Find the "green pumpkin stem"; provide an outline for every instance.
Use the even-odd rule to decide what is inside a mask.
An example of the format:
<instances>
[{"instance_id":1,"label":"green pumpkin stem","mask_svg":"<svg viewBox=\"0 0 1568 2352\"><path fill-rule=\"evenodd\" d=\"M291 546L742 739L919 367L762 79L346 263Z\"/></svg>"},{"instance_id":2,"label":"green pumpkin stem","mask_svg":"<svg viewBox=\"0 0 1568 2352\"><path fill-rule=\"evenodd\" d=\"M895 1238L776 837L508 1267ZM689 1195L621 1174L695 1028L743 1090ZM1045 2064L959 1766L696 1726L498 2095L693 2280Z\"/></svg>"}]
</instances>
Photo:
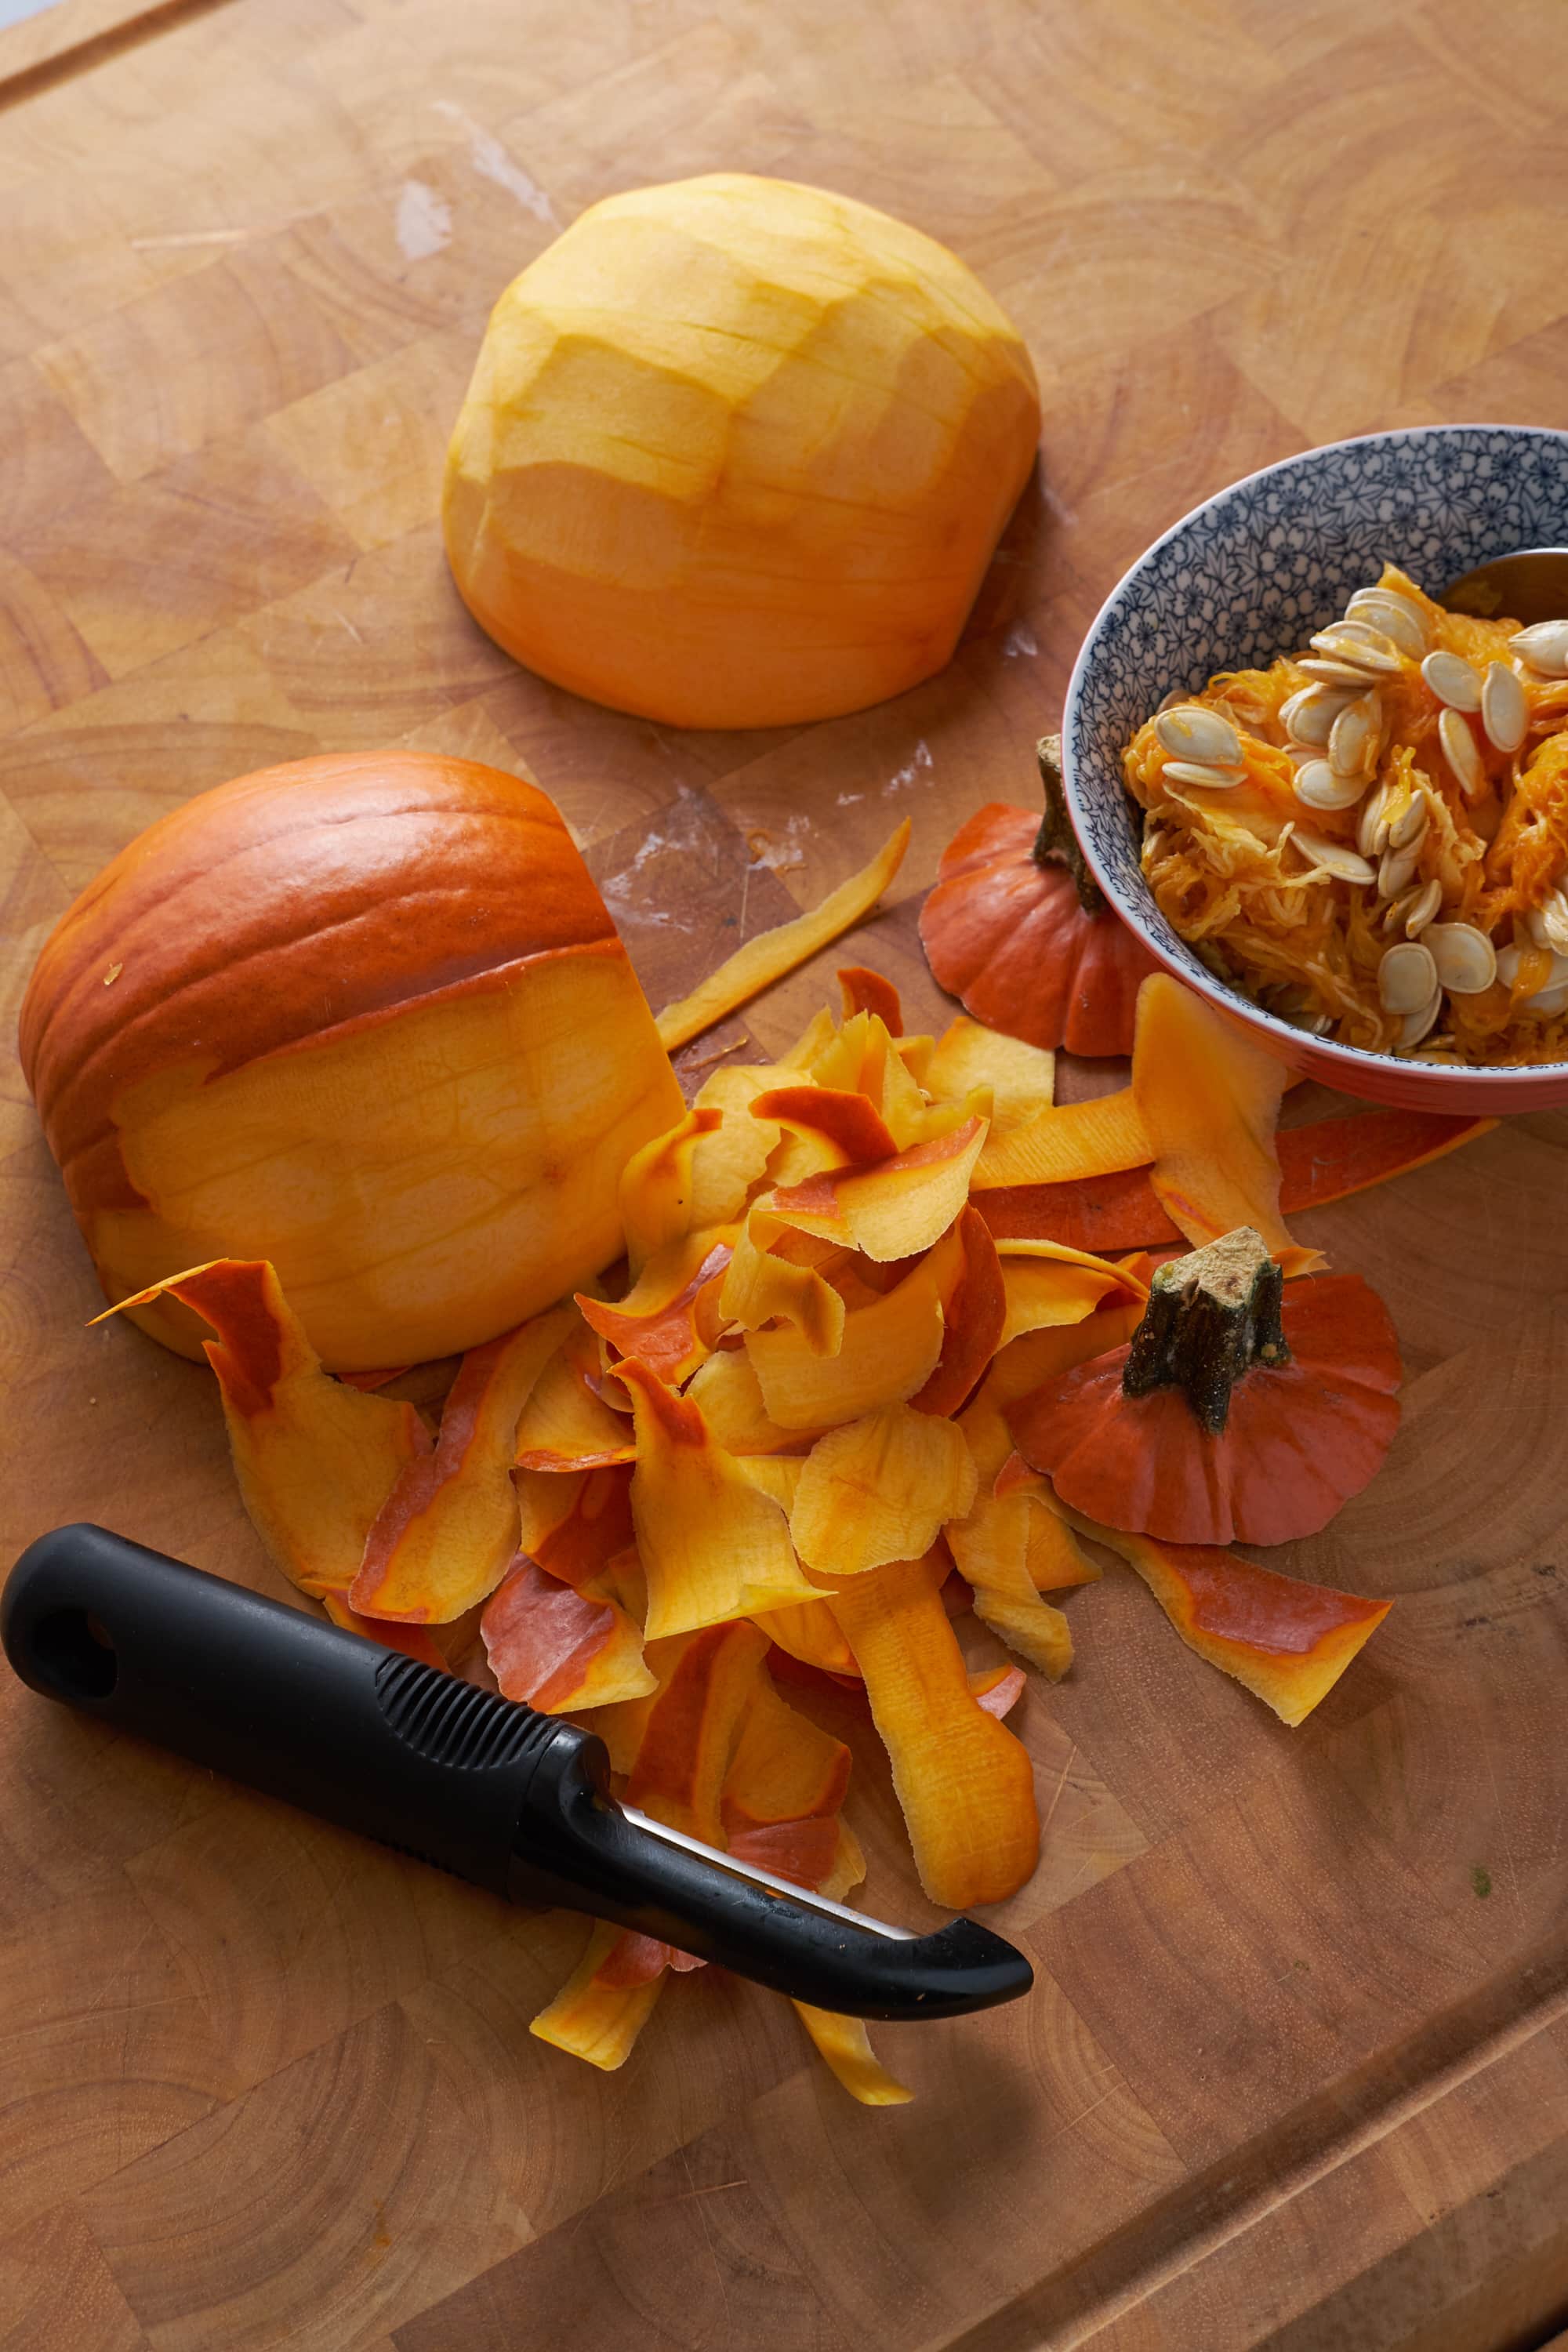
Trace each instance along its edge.
<instances>
[{"instance_id":1,"label":"green pumpkin stem","mask_svg":"<svg viewBox=\"0 0 1568 2352\"><path fill-rule=\"evenodd\" d=\"M1044 792L1045 811L1031 854L1035 862L1042 866L1054 859L1066 865L1073 879L1080 906L1087 915L1097 916L1106 910L1104 895L1089 872L1068 812L1061 768L1061 740L1058 734L1037 740L1037 755Z\"/></svg>"},{"instance_id":2,"label":"green pumpkin stem","mask_svg":"<svg viewBox=\"0 0 1568 2352\"><path fill-rule=\"evenodd\" d=\"M1153 1276L1149 1304L1131 1343L1121 1381L1124 1394L1136 1398L1163 1385L1180 1387L1199 1424L1215 1438L1225 1433L1233 1385L1256 1365L1278 1368L1291 1360L1281 1323L1282 1275L1256 1230L1241 1226L1217 1242L1162 1265Z\"/></svg>"}]
</instances>

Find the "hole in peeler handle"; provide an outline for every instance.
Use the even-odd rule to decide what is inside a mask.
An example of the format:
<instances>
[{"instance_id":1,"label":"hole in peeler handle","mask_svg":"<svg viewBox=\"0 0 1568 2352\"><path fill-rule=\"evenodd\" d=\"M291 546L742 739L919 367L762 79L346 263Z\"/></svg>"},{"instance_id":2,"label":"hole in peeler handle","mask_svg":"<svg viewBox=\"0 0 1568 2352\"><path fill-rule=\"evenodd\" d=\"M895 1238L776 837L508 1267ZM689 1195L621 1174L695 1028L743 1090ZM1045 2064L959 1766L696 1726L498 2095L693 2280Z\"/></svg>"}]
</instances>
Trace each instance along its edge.
<instances>
[{"instance_id":1,"label":"hole in peeler handle","mask_svg":"<svg viewBox=\"0 0 1568 2352\"><path fill-rule=\"evenodd\" d=\"M78 1702L108 1698L116 1685L118 1668L113 1644L101 1622L84 1609L59 1609L41 1616L30 1631L33 1663L63 1698Z\"/></svg>"}]
</instances>

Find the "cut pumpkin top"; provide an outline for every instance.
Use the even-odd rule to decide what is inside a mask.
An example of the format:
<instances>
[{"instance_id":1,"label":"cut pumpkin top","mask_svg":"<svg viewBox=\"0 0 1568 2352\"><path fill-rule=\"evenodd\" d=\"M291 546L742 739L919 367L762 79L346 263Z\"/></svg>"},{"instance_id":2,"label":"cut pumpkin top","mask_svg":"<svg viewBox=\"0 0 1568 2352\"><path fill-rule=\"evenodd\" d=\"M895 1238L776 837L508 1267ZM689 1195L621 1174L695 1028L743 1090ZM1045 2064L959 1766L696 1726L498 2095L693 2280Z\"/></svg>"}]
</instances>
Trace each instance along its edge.
<instances>
[{"instance_id":1,"label":"cut pumpkin top","mask_svg":"<svg viewBox=\"0 0 1568 2352\"><path fill-rule=\"evenodd\" d=\"M1006 1410L1007 1422L1023 1459L1049 1476L1065 1503L1106 1525L1183 1544L1275 1543L1318 1531L1377 1471L1397 1429L1399 1363L1393 1327L1380 1299L1358 1276L1322 1276L1285 1285L1257 1234L1242 1233L1157 1270L1145 1316L1130 1343L1051 1378Z\"/></svg>"},{"instance_id":2,"label":"cut pumpkin top","mask_svg":"<svg viewBox=\"0 0 1568 2352\"><path fill-rule=\"evenodd\" d=\"M1059 737L1042 739L1037 752L1047 802L1044 820L1016 805L992 802L967 821L942 854L938 881L921 911L920 934L933 975L975 1018L1037 1046L1096 1056L1130 1053L1138 988L1157 965L1107 904L1086 871L1067 816L1061 786Z\"/></svg>"}]
</instances>

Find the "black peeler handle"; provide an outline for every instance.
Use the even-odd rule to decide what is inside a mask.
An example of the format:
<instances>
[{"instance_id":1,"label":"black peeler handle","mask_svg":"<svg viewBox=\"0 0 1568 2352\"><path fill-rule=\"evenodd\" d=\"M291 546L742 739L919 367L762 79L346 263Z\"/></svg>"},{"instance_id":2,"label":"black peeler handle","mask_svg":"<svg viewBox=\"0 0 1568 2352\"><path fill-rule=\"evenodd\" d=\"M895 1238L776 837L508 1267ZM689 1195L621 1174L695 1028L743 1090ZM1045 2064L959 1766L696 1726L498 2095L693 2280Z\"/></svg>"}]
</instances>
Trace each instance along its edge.
<instances>
[{"instance_id":1,"label":"black peeler handle","mask_svg":"<svg viewBox=\"0 0 1568 2352\"><path fill-rule=\"evenodd\" d=\"M597 1737L89 1524L45 1535L19 1558L0 1597L0 1641L14 1669L31 1688L519 1903L574 1907L659 1938L817 2007L878 2019L948 2016L1008 2000L1028 1990L1033 1975L1024 1956L984 1927L963 1917L923 1937L894 1937L770 1890L707 1850L690 1851L630 1822L610 1794L606 1752Z\"/></svg>"}]
</instances>

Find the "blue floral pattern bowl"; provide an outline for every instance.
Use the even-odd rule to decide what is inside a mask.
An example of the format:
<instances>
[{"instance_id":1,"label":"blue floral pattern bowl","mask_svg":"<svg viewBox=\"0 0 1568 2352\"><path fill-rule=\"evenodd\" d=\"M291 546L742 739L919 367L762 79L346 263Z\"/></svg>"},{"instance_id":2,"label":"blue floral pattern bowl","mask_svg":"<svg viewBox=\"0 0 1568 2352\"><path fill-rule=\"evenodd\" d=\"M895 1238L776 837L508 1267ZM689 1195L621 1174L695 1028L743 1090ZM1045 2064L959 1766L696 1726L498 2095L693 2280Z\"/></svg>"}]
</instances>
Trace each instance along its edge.
<instances>
[{"instance_id":1,"label":"blue floral pattern bowl","mask_svg":"<svg viewBox=\"0 0 1568 2352\"><path fill-rule=\"evenodd\" d=\"M1397 1060L1308 1036L1221 984L1162 916L1139 868L1139 814L1121 785L1121 750L1169 692L1197 690L1214 671L1259 664L1300 646L1392 560L1434 595L1473 567L1519 547L1568 545L1568 434L1517 426L1476 425L1406 429L1342 442L1303 453L1235 483L1193 510L1153 544L1113 590L1085 638L1068 688L1063 727L1064 777L1074 824L1090 866L1116 909L1163 965L1298 1067L1355 1096L1436 1110L1498 1112L1568 1104L1568 1063L1490 1070Z\"/></svg>"}]
</instances>

